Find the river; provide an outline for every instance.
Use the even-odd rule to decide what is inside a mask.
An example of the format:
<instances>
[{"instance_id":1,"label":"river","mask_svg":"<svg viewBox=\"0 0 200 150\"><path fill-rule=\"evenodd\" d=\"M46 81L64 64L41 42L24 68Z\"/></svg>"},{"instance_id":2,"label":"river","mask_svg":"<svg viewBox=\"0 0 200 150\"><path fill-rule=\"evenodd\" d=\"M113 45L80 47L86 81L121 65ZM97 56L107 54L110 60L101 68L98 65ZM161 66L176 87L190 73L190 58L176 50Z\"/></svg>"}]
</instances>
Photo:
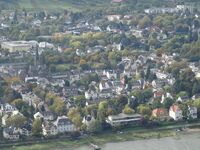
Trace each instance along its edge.
<instances>
[{"instance_id":1,"label":"river","mask_svg":"<svg viewBox=\"0 0 200 150\"><path fill-rule=\"evenodd\" d=\"M170 137L158 139L151 139L145 140L131 141L116 143L108 143L104 145L101 146L101 150L200 150L200 133L196 133L194 134L179 135L176 137ZM83 147L72 149L64 149L67 150L93 150L92 148L87 146L83 146Z\"/></svg>"}]
</instances>

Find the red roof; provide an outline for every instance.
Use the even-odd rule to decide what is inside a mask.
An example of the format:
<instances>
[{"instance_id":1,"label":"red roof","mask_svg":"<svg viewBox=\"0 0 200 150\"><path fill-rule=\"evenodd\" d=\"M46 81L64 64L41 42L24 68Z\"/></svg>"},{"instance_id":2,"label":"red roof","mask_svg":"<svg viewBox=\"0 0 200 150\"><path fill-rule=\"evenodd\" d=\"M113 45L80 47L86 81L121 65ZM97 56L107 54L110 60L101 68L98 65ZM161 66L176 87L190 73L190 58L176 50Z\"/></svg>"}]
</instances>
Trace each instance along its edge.
<instances>
[{"instance_id":1,"label":"red roof","mask_svg":"<svg viewBox=\"0 0 200 150\"><path fill-rule=\"evenodd\" d=\"M170 111L176 112L181 110L180 109L177 105L173 105L170 107Z\"/></svg>"},{"instance_id":2,"label":"red roof","mask_svg":"<svg viewBox=\"0 0 200 150\"><path fill-rule=\"evenodd\" d=\"M157 108L158 109L154 109L152 112L152 114L156 115L157 117L165 115L168 115L168 113L167 109L161 108Z\"/></svg>"}]
</instances>

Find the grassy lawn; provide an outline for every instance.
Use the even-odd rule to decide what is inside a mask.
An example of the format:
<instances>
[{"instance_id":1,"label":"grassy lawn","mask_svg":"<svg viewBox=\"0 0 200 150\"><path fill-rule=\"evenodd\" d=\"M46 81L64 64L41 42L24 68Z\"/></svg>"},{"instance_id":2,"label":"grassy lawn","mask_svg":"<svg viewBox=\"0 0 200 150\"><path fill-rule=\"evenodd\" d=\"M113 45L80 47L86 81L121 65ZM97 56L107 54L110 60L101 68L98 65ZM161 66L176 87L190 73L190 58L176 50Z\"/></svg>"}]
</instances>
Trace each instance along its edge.
<instances>
[{"instance_id":1,"label":"grassy lawn","mask_svg":"<svg viewBox=\"0 0 200 150\"><path fill-rule=\"evenodd\" d=\"M79 147L82 145L87 145L90 143L94 143L100 145L110 142L117 142L130 141L147 139L154 138L159 138L173 136L175 135L175 132L171 130L156 131L152 131L146 130L139 132L136 131L138 130L134 130L130 131L127 131L121 134L113 133L106 133L98 135L96 135L84 138L81 139L76 141L66 140L57 141L39 144L30 145L26 146L22 146L4 149L1 150L52 150L60 148Z\"/></svg>"}]
</instances>

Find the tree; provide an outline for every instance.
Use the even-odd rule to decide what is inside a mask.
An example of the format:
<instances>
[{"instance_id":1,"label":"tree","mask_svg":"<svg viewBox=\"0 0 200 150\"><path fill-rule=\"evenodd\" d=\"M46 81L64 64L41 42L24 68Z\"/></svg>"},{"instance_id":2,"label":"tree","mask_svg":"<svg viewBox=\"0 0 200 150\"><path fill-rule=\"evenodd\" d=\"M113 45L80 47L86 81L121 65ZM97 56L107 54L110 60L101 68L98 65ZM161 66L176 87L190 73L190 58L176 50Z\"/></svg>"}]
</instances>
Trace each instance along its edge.
<instances>
[{"instance_id":1,"label":"tree","mask_svg":"<svg viewBox=\"0 0 200 150\"><path fill-rule=\"evenodd\" d=\"M14 115L7 119L9 120L6 121L6 125L9 126L14 125L12 126L19 127L21 126L26 122L27 118L20 114L15 114L17 115Z\"/></svg>"},{"instance_id":2,"label":"tree","mask_svg":"<svg viewBox=\"0 0 200 150\"><path fill-rule=\"evenodd\" d=\"M32 132L34 136L41 136L42 134L42 121L39 119L35 119L32 126Z\"/></svg>"},{"instance_id":3,"label":"tree","mask_svg":"<svg viewBox=\"0 0 200 150\"><path fill-rule=\"evenodd\" d=\"M123 113L126 114L133 114L134 112L134 110L133 109L128 106L130 105L126 105L124 109L123 108Z\"/></svg>"},{"instance_id":4,"label":"tree","mask_svg":"<svg viewBox=\"0 0 200 150\"><path fill-rule=\"evenodd\" d=\"M150 117L152 112L152 111L149 105L146 105L142 104L138 106L137 109L138 113L142 114L144 116Z\"/></svg>"},{"instance_id":5,"label":"tree","mask_svg":"<svg viewBox=\"0 0 200 150\"><path fill-rule=\"evenodd\" d=\"M160 100L157 99L153 101L152 106L153 109L160 108L162 107L162 105L160 101Z\"/></svg>"},{"instance_id":6,"label":"tree","mask_svg":"<svg viewBox=\"0 0 200 150\"><path fill-rule=\"evenodd\" d=\"M142 28L144 28L152 24L152 23L151 19L147 16L144 16L139 22L139 26Z\"/></svg>"},{"instance_id":7,"label":"tree","mask_svg":"<svg viewBox=\"0 0 200 150\"><path fill-rule=\"evenodd\" d=\"M78 96L74 97L74 101L77 106L80 107L84 107L86 102L85 96L83 95Z\"/></svg>"},{"instance_id":8,"label":"tree","mask_svg":"<svg viewBox=\"0 0 200 150\"><path fill-rule=\"evenodd\" d=\"M82 124L82 120L81 115L78 109L76 108L71 108L68 113L67 115L69 118L77 128L80 128Z\"/></svg>"},{"instance_id":9,"label":"tree","mask_svg":"<svg viewBox=\"0 0 200 150\"><path fill-rule=\"evenodd\" d=\"M167 97L167 99L166 97L163 103L164 108L169 109L175 101L172 99Z\"/></svg>"},{"instance_id":10,"label":"tree","mask_svg":"<svg viewBox=\"0 0 200 150\"><path fill-rule=\"evenodd\" d=\"M179 106L182 111L183 118L186 119L188 118L188 107L187 103L182 103L180 104L179 105Z\"/></svg>"},{"instance_id":11,"label":"tree","mask_svg":"<svg viewBox=\"0 0 200 150\"><path fill-rule=\"evenodd\" d=\"M196 99L193 103L194 106L197 107L197 112L198 110L197 114L199 118L200 116L200 99Z\"/></svg>"},{"instance_id":12,"label":"tree","mask_svg":"<svg viewBox=\"0 0 200 150\"><path fill-rule=\"evenodd\" d=\"M100 109L98 109L97 114L97 119L99 122L104 123L105 121L106 113L106 109L105 111Z\"/></svg>"},{"instance_id":13,"label":"tree","mask_svg":"<svg viewBox=\"0 0 200 150\"><path fill-rule=\"evenodd\" d=\"M64 102L60 97L56 97L54 100L53 104L50 108L57 114L60 115L66 113L66 106Z\"/></svg>"},{"instance_id":14,"label":"tree","mask_svg":"<svg viewBox=\"0 0 200 150\"><path fill-rule=\"evenodd\" d=\"M195 19L193 23L194 24L194 28L198 29L200 27L200 23L199 20Z\"/></svg>"},{"instance_id":15,"label":"tree","mask_svg":"<svg viewBox=\"0 0 200 150\"><path fill-rule=\"evenodd\" d=\"M147 81L149 78L151 73L150 68L151 70L150 65L148 65L145 78Z\"/></svg>"},{"instance_id":16,"label":"tree","mask_svg":"<svg viewBox=\"0 0 200 150\"><path fill-rule=\"evenodd\" d=\"M100 121L96 120L93 121L88 125L87 130L89 133L100 133L102 130L102 125Z\"/></svg>"},{"instance_id":17,"label":"tree","mask_svg":"<svg viewBox=\"0 0 200 150\"><path fill-rule=\"evenodd\" d=\"M200 89L200 85L198 80L197 82L194 83L192 89L192 95L194 95L198 93L199 93Z\"/></svg>"},{"instance_id":18,"label":"tree","mask_svg":"<svg viewBox=\"0 0 200 150\"><path fill-rule=\"evenodd\" d=\"M12 103L24 116L28 117L32 117L32 113L34 112L31 111L31 107L28 105L29 104L25 102L21 99L17 99L12 102Z\"/></svg>"},{"instance_id":19,"label":"tree","mask_svg":"<svg viewBox=\"0 0 200 150\"><path fill-rule=\"evenodd\" d=\"M17 11L15 9L13 17L13 22L14 24L18 22Z\"/></svg>"}]
</instances>

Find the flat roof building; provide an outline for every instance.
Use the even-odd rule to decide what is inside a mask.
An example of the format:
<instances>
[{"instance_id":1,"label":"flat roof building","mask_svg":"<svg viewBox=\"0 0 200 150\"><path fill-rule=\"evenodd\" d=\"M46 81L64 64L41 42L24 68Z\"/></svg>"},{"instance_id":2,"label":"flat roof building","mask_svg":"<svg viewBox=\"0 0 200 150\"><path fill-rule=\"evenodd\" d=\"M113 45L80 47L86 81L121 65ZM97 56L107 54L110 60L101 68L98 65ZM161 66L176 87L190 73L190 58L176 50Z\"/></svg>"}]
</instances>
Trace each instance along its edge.
<instances>
[{"instance_id":1,"label":"flat roof building","mask_svg":"<svg viewBox=\"0 0 200 150\"><path fill-rule=\"evenodd\" d=\"M27 51L29 50L36 45L36 42L26 41L6 41L8 42L3 42L1 43L1 47L4 49L8 49L9 51L9 52L13 53L11 52L23 51Z\"/></svg>"},{"instance_id":2,"label":"flat roof building","mask_svg":"<svg viewBox=\"0 0 200 150\"><path fill-rule=\"evenodd\" d=\"M112 115L108 116L108 119L107 117L106 122L110 124L112 126L126 125L135 124L139 122L142 118L142 115L138 114L132 114L128 115L128 114L121 113L117 115Z\"/></svg>"}]
</instances>

